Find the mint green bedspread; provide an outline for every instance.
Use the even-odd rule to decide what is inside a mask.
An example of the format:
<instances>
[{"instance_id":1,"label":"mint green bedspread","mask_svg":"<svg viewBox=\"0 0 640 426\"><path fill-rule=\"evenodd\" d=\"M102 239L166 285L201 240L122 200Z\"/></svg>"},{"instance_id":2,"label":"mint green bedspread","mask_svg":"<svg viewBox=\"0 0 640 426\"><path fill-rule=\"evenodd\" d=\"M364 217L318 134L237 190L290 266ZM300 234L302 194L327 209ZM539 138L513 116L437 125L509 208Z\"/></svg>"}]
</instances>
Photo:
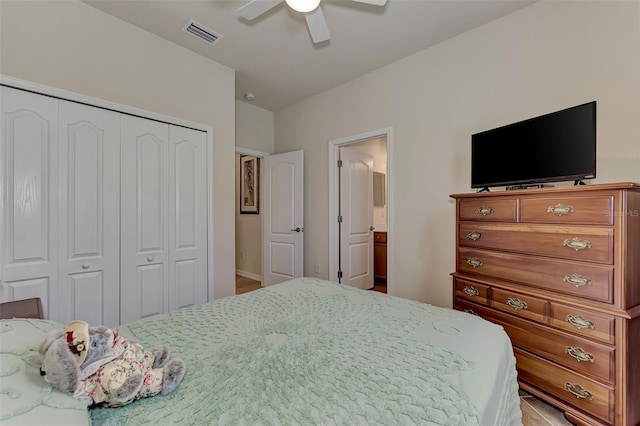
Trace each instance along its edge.
<instances>
[{"instance_id":1,"label":"mint green bedspread","mask_svg":"<svg viewBox=\"0 0 640 426\"><path fill-rule=\"evenodd\" d=\"M521 419L514 357L509 339L501 327L465 313L311 278L300 278L249 293L175 311L167 315L137 322L121 327L123 336L138 340L146 347L169 342L173 355L184 358L188 369L183 382L172 394L144 399L118 409L91 409L92 425L163 425L167 424L208 425L521 425Z\"/></svg>"}]
</instances>

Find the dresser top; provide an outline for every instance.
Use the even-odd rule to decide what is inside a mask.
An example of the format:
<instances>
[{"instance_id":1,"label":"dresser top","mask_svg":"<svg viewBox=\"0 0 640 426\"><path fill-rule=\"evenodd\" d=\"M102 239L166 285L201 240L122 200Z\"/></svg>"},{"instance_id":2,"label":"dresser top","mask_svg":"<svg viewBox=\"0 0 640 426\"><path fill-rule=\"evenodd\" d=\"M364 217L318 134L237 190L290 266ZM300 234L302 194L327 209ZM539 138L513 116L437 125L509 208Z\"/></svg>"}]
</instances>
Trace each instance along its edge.
<instances>
[{"instance_id":1,"label":"dresser top","mask_svg":"<svg viewBox=\"0 0 640 426\"><path fill-rule=\"evenodd\" d=\"M595 184L578 185L555 187L530 189L506 190L497 190L493 192L479 192L455 194L449 196L455 199L475 197L485 197L514 196L538 194L548 194L550 195L570 192L571 193L610 190L619 190L623 189L640 191L640 184L631 182L621 182L617 183Z\"/></svg>"}]
</instances>

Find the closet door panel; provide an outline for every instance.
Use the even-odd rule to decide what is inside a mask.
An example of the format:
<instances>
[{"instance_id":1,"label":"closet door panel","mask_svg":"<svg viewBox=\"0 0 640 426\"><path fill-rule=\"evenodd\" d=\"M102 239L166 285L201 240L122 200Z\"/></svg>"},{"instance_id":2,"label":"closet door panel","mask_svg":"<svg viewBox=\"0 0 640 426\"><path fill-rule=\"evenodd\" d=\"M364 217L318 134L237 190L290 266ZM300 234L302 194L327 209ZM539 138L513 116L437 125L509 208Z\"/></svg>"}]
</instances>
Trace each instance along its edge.
<instances>
[{"instance_id":1,"label":"closet door panel","mask_svg":"<svg viewBox=\"0 0 640 426\"><path fill-rule=\"evenodd\" d=\"M159 263L139 266L137 270L137 288L138 292L137 299L140 304L136 308L140 318L148 317L164 313L166 312L165 293L159 289L159 283L165 282L166 265Z\"/></svg>"},{"instance_id":2,"label":"closet door panel","mask_svg":"<svg viewBox=\"0 0 640 426\"><path fill-rule=\"evenodd\" d=\"M42 298L44 314L48 318L57 319L57 310L55 304L49 296L56 294L57 288L57 231L56 227L58 122L58 102L54 99L2 86L0 90L1 103L0 142L0 191L2 195L0 206L0 279L1 283L0 301L17 300L30 297Z\"/></svg>"},{"instance_id":3,"label":"closet door panel","mask_svg":"<svg viewBox=\"0 0 640 426\"><path fill-rule=\"evenodd\" d=\"M98 270L94 272L69 274L64 284L66 296L70 299L71 311L68 315L70 319L79 319L88 322L91 326L102 325L113 327L118 324L119 314L118 305L115 306L115 313L112 306L105 302L106 290L105 275L110 275L102 270ZM114 313L117 318L114 325L113 320ZM63 287L62 281L60 286Z\"/></svg>"},{"instance_id":4,"label":"closet door panel","mask_svg":"<svg viewBox=\"0 0 640 426\"><path fill-rule=\"evenodd\" d=\"M15 281L3 282L2 287L2 301L10 301L27 299L37 297L41 299L45 318L48 318L47 312L50 311L49 306L51 306L50 289L50 280L47 276L43 278L29 279Z\"/></svg>"},{"instance_id":5,"label":"closet door panel","mask_svg":"<svg viewBox=\"0 0 640 426\"><path fill-rule=\"evenodd\" d=\"M172 279L170 290L170 306L171 310L208 301L207 268L207 210L206 133L177 126L170 126L170 208L169 215L171 222L169 227L171 252L170 256Z\"/></svg>"},{"instance_id":6,"label":"closet door panel","mask_svg":"<svg viewBox=\"0 0 640 426\"><path fill-rule=\"evenodd\" d=\"M119 324L119 280L120 245L119 236L120 193L120 114L111 111L60 100L59 202L59 303L63 323L74 319L83 320L93 325L105 325L112 327Z\"/></svg>"},{"instance_id":7,"label":"closet door panel","mask_svg":"<svg viewBox=\"0 0 640 426\"><path fill-rule=\"evenodd\" d=\"M126 323L149 316L167 312L169 308L168 280L169 276L169 226L168 215L169 193L169 133L167 124L122 114L121 121L121 302L121 322Z\"/></svg>"}]
</instances>

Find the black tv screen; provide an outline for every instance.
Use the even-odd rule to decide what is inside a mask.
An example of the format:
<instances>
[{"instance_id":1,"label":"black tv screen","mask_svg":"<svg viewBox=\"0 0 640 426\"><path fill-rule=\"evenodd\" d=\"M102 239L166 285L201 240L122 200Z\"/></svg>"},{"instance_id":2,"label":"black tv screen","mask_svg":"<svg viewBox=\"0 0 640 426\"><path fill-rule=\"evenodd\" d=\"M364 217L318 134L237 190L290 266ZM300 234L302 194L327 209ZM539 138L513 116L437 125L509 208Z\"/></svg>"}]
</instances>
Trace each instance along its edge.
<instances>
[{"instance_id":1,"label":"black tv screen","mask_svg":"<svg viewBox=\"0 0 640 426\"><path fill-rule=\"evenodd\" d=\"M578 181L596 177L596 101L590 102L472 135L471 176L471 188L484 188L500 186L522 186L547 182Z\"/></svg>"}]
</instances>

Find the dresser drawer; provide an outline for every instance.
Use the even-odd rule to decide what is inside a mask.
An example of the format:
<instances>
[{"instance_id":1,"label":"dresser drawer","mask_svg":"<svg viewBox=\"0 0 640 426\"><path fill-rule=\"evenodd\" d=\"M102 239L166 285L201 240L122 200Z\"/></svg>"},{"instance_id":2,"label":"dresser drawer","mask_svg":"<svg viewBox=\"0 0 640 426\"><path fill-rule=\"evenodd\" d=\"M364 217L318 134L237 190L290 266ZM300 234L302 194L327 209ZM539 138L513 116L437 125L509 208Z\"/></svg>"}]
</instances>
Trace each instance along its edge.
<instances>
[{"instance_id":1,"label":"dresser drawer","mask_svg":"<svg viewBox=\"0 0 640 426\"><path fill-rule=\"evenodd\" d=\"M558 260L536 256L520 255L486 250L458 247L457 271L494 277L525 284L529 286L543 288L556 292L608 303L613 303L613 267L600 265Z\"/></svg>"},{"instance_id":2,"label":"dresser drawer","mask_svg":"<svg viewBox=\"0 0 640 426\"><path fill-rule=\"evenodd\" d=\"M454 304L453 308L457 310L465 312L476 316L480 316L488 320L490 319L485 315L483 313L484 310L488 310L489 308L471 303L466 300L456 297L454 300Z\"/></svg>"},{"instance_id":3,"label":"dresser drawer","mask_svg":"<svg viewBox=\"0 0 640 426\"><path fill-rule=\"evenodd\" d=\"M615 343L615 317L609 315L598 313L582 308L576 308L551 301L549 316L551 326L577 334L611 344Z\"/></svg>"},{"instance_id":4,"label":"dresser drawer","mask_svg":"<svg viewBox=\"0 0 640 426\"><path fill-rule=\"evenodd\" d=\"M536 323L507 315L489 308L471 304L464 300L456 299L455 308L474 314L502 326L509 336L514 345L545 358L553 360L579 373L610 383L615 383L615 347L595 342Z\"/></svg>"},{"instance_id":5,"label":"dresser drawer","mask_svg":"<svg viewBox=\"0 0 640 426\"><path fill-rule=\"evenodd\" d=\"M506 290L496 288L492 288L491 293L491 306L496 309L529 319L541 322L546 322L548 305L546 300L541 299Z\"/></svg>"},{"instance_id":6,"label":"dresser drawer","mask_svg":"<svg viewBox=\"0 0 640 426\"><path fill-rule=\"evenodd\" d=\"M571 405L600 419L608 424L614 421L615 393L613 388L601 383L583 376L514 347L514 353L516 357L516 364L518 371L518 378L535 386Z\"/></svg>"},{"instance_id":7,"label":"dresser drawer","mask_svg":"<svg viewBox=\"0 0 640 426\"><path fill-rule=\"evenodd\" d=\"M581 224L613 225L613 214L612 216L614 197L611 195L573 196L567 195L562 197L552 198L524 198L520 200L520 222L556 223Z\"/></svg>"},{"instance_id":8,"label":"dresser drawer","mask_svg":"<svg viewBox=\"0 0 640 426\"><path fill-rule=\"evenodd\" d=\"M497 221L516 222L517 218L517 200L498 200L489 198L485 200L476 199L472 200L460 200L459 205L459 220Z\"/></svg>"},{"instance_id":9,"label":"dresser drawer","mask_svg":"<svg viewBox=\"0 0 640 426\"><path fill-rule=\"evenodd\" d=\"M512 318L505 320L503 315L489 312L486 317L484 311L478 313L484 318L503 326L514 345L523 348L544 358L553 360L576 372L593 377L593 378L611 383L615 382L615 348L611 346L600 344L549 328L516 318Z\"/></svg>"},{"instance_id":10,"label":"dresser drawer","mask_svg":"<svg viewBox=\"0 0 640 426\"><path fill-rule=\"evenodd\" d=\"M462 222L459 227L459 244L462 246L488 248L530 254L536 254L567 259L612 264L613 260L613 228L568 226L531 225L467 222Z\"/></svg>"},{"instance_id":11,"label":"dresser drawer","mask_svg":"<svg viewBox=\"0 0 640 426\"><path fill-rule=\"evenodd\" d=\"M454 278L455 296L459 298L482 304L488 304L488 298L489 286L457 278Z\"/></svg>"}]
</instances>

